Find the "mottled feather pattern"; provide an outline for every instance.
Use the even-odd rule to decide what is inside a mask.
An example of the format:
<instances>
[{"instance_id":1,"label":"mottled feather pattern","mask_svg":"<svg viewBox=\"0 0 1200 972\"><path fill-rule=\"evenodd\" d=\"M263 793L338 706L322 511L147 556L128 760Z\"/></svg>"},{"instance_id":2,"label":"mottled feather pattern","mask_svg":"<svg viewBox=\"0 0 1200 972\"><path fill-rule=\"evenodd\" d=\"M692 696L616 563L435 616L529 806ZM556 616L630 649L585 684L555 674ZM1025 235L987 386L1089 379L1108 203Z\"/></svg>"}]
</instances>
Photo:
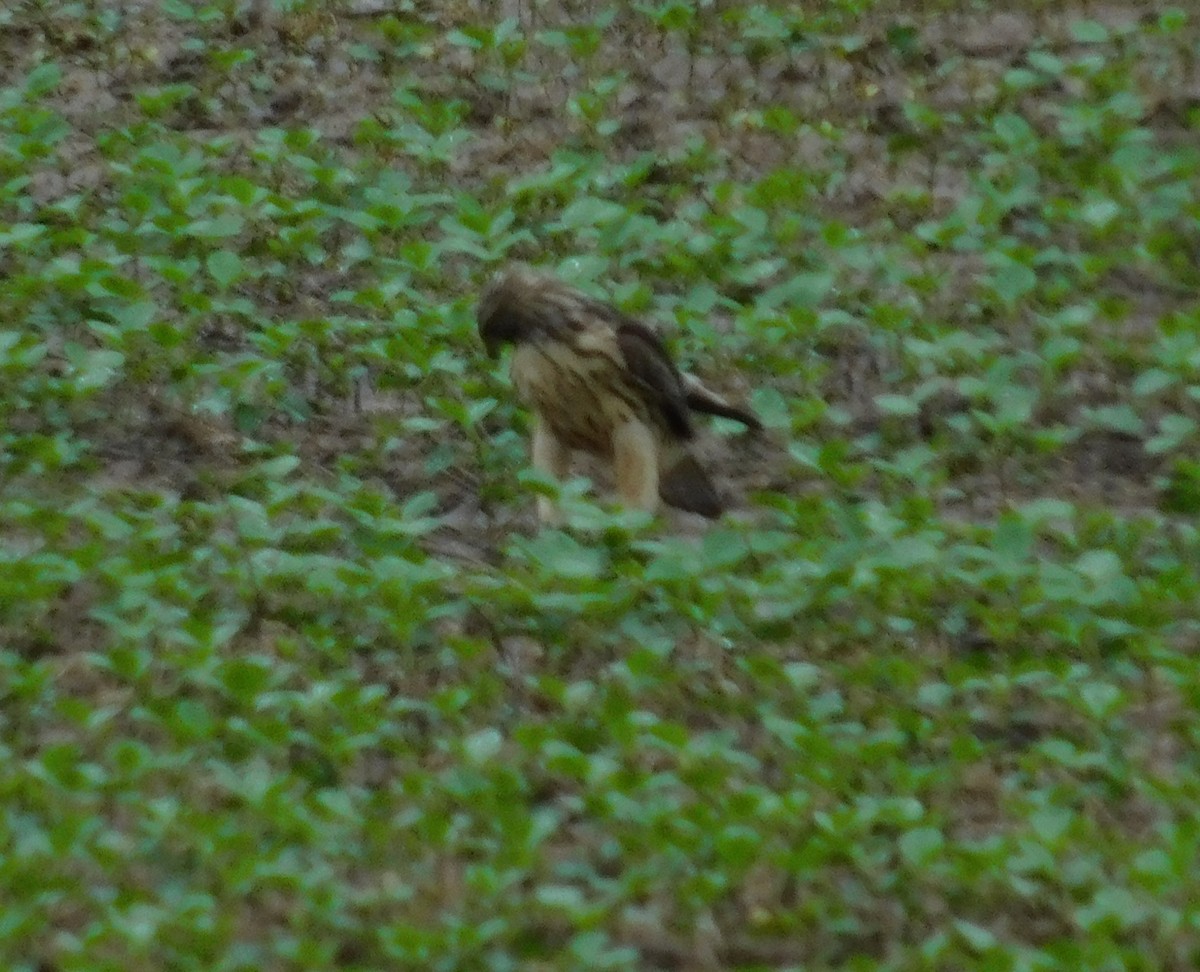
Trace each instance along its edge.
<instances>
[{"instance_id":1,"label":"mottled feather pattern","mask_svg":"<svg viewBox=\"0 0 1200 972\"><path fill-rule=\"evenodd\" d=\"M634 419L650 422L647 404L636 396L622 377L623 369L614 349L604 349L593 339L571 345L558 341L542 340L519 346L512 357L511 378L522 403L539 414L569 447L604 456L611 455L611 428Z\"/></svg>"}]
</instances>

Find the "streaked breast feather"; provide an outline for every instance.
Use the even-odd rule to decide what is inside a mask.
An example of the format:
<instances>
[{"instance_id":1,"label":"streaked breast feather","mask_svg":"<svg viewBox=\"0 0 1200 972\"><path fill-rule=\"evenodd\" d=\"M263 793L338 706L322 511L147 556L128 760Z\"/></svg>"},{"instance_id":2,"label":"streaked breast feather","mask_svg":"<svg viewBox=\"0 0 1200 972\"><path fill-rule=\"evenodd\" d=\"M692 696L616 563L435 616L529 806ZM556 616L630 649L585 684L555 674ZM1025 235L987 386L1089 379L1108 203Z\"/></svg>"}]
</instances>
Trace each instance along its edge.
<instances>
[{"instance_id":1,"label":"streaked breast feather","mask_svg":"<svg viewBox=\"0 0 1200 972\"><path fill-rule=\"evenodd\" d=\"M633 418L647 419L647 407L635 387L631 385L611 343L591 339L583 343L551 341L518 347L512 359L511 375L518 394L525 404L539 412L561 439L573 448L603 454L610 451L613 428Z\"/></svg>"}]
</instances>

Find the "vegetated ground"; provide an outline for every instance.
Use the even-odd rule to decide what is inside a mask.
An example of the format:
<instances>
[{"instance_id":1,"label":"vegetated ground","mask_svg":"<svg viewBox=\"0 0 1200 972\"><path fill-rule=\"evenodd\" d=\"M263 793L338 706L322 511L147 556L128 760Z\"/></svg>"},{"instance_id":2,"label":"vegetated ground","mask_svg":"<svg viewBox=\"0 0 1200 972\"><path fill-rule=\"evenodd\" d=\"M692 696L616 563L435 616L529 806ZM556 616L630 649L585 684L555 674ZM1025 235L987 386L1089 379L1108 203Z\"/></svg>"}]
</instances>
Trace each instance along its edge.
<instances>
[{"instance_id":1,"label":"vegetated ground","mask_svg":"<svg viewBox=\"0 0 1200 972\"><path fill-rule=\"evenodd\" d=\"M1200 964L1200 667L1197 662L1200 357L1200 19L1182 4L915 4L567 3L84 3L12 3L0 10L0 755L0 954L7 969L1106 969L1190 970ZM522 425L504 371L479 353L471 306L484 280L510 257L544 263L665 328L681 361L768 421L758 438L720 422L701 444L735 507L721 523L623 518L578 481L566 487L571 529L535 531Z\"/></svg>"}]
</instances>

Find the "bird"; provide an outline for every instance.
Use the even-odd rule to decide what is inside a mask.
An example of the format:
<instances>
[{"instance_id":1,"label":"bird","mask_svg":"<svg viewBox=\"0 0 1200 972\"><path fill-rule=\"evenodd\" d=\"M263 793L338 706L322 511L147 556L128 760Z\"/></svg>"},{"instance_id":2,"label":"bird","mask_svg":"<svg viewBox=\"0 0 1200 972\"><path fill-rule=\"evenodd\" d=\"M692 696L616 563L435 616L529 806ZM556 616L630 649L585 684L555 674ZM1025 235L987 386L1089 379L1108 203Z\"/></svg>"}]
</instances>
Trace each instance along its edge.
<instances>
[{"instance_id":1,"label":"bird","mask_svg":"<svg viewBox=\"0 0 1200 972\"><path fill-rule=\"evenodd\" d=\"M533 412L531 465L560 481L568 473L574 452L589 453L613 464L618 495L626 506L655 513L661 503L714 519L724 511L712 479L688 447L696 433L694 412L734 419L754 431L763 427L754 412L730 403L692 375L679 371L659 333L605 301L593 298L546 270L518 262L499 271L484 288L475 311L478 332L489 358L497 359L505 345L514 346L509 373L519 401ZM557 521L555 506L548 497L538 496L538 519L544 523Z\"/></svg>"}]
</instances>

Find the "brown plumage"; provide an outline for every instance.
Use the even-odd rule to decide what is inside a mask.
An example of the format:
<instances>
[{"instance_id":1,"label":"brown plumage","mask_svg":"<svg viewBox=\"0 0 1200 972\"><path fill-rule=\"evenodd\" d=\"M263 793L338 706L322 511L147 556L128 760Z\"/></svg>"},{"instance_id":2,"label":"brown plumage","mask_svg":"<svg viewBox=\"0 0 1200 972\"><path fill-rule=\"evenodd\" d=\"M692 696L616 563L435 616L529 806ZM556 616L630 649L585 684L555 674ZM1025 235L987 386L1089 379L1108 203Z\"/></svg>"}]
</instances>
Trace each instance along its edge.
<instances>
[{"instance_id":1,"label":"brown plumage","mask_svg":"<svg viewBox=\"0 0 1200 972\"><path fill-rule=\"evenodd\" d=\"M762 425L752 412L730 404L694 377L679 372L658 334L610 305L589 297L550 274L516 264L497 275L483 293L477 311L479 332L489 355L495 357L504 343L515 345L510 372L519 398L535 415L532 450L533 465L559 478L568 472L572 450L583 451L613 461L619 495L631 506L654 510L660 499L673 506L715 518L722 510L713 482L686 446L695 434L693 412L724 416L758 430ZM539 498L539 514L543 520L554 517L549 501Z\"/></svg>"}]
</instances>

